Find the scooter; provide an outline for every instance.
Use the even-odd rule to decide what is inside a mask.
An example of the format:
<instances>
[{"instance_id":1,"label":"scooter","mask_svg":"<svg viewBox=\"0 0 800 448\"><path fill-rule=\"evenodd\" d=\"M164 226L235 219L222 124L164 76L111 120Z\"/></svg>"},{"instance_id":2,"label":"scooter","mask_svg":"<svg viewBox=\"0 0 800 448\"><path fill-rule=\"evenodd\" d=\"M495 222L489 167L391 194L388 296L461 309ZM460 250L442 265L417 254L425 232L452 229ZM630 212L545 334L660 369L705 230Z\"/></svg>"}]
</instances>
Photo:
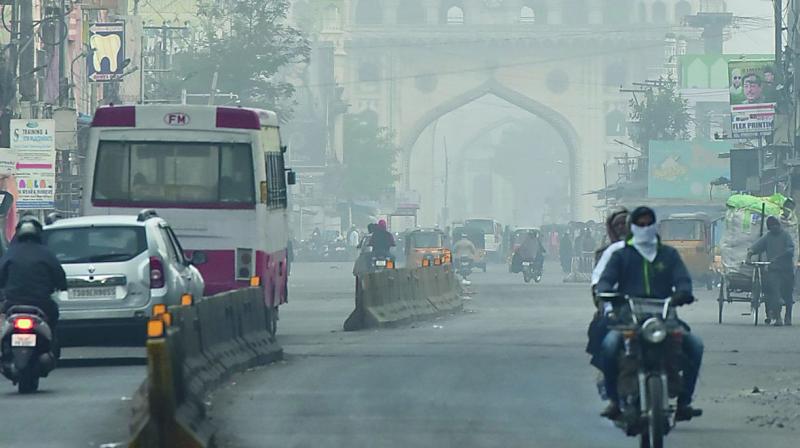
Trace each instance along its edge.
<instances>
[{"instance_id":1,"label":"scooter","mask_svg":"<svg viewBox=\"0 0 800 448\"><path fill-rule=\"evenodd\" d=\"M459 260L457 270L457 274L462 277L463 280L467 280L468 276L471 274L474 262L471 257L466 256L462 256Z\"/></svg>"},{"instance_id":2,"label":"scooter","mask_svg":"<svg viewBox=\"0 0 800 448\"><path fill-rule=\"evenodd\" d=\"M9 308L0 325L0 372L14 384L18 386L19 393L24 394L36 392L39 386L39 379L47 376L56 366L56 355L53 351L53 334L44 312L39 308L32 306L15 305Z\"/></svg>"},{"instance_id":3,"label":"scooter","mask_svg":"<svg viewBox=\"0 0 800 448\"><path fill-rule=\"evenodd\" d=\"M531 279L538 283L542 280L542 270L540 265L535 261L530 260L526 260L522 262L522 268L523 278L526 283L530 283Z\"/></svg>"}]
</instances>

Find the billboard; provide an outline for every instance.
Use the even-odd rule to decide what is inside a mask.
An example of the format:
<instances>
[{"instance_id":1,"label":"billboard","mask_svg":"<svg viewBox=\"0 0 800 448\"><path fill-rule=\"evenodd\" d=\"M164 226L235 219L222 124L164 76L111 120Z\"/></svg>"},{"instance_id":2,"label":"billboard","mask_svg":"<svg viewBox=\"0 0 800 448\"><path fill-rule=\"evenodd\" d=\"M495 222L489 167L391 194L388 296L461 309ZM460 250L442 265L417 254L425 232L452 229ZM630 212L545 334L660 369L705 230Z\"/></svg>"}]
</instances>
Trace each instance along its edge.
<instances>
[{"instance_id":1,"label":"billboard","mask_svg":"<svg viewBox=\"0 0 800 448\"><path fill-rule=\"evenodd\" d=\"M778 97L777 84L778 86L777 72L774 66L774 60L762 59L758 60L737 60L728 62L729 78L729 93L731 109L732 133L733 138L752 138L771 134L773 130L776 105Z\"/></svg>"},{"instance_id":2,"label":"billboard","mask_svg":"<svg viewBox=\"0 0 800 448\"><path fill-rule=\"evenodd\" d=\"M55 121L51 119L20 119L11 121L11 137L10 146L16 161L16 173L15 180L18 191L16 207L21 210L30 209L54 209L55 181Z\"/></svg>"},{"instance_id":3,"label":"billboard","mask_svg":"<svg viewBox=\"0 0 800 448\"><path fill-rule=\"evenodd\" d=\"M725 199L730 193L728 188L720 186L711 187L710 182L721 177L730 178L730 163L728 159L720 159L717 154L730 152L732 145L731 141L710 141L697 139L693 141L650 141L649 153L648 197L654 198L704 200L717 199Z\"/></svg>"},{"instance_id":4,"label":"billboard","mask_svg":"<svg viewBox=\"0 0 800 448\"><path fill-rule=\"evenodd\" d=\"M118 81L125 68L125 22L112 22L110 23L94 23L89 28L89 54L86 58L87 64L87 76L91 82L105 82Z\"/></svg>"}]
</instances>

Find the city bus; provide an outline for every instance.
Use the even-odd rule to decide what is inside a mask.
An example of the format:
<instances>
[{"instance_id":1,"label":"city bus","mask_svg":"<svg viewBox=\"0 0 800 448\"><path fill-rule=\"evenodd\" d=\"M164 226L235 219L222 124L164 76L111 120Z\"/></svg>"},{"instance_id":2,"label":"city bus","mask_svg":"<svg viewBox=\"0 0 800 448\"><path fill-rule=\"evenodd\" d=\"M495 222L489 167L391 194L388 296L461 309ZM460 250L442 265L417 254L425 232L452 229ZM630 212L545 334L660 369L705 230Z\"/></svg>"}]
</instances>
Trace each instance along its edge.
<instances>
[{"instance_id":1,"label":"city bus","mask_svg":"<svg viewBox=\"0 0 800 448\"><path fill-rule=\"evenodd\" d=\"M288 239L287 180L277 114L269 111L236 107L161 104L99 107L94 116L90 131L82 206L84 215L136 214L143 209L153 209L168 221L184 247L187 259L195 261L204 278L206 295L257 285L263 287L272 333L276 331L279 306L287 301L287 245Z\"/></svg>"}]
</instances>

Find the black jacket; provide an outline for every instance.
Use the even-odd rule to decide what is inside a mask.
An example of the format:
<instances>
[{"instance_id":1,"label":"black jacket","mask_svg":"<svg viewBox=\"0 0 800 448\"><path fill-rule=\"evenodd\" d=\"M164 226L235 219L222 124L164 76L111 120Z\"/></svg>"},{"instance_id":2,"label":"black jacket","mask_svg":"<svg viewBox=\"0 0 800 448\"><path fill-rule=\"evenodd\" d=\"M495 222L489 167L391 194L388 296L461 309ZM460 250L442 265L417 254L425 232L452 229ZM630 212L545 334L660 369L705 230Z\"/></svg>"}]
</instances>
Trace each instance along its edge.
<instances>
[{"instance_id":1,"label":"black jacket","mask_svg":"<svg viewBox=\"0 0 800 448\"><path fill-rule=\"evenodd\" d=\"M46 246L38 242L28 240L20 241L14 240L9 246L8 250L0 260L0 287L6 300L10 303L17 303L32 304L42 301L49 301L52 293L59 290L67 290L67 284L66 275L58 260Z\"/></svg>"},{"instance_id":2,"label":"black jacket","mask_svg":"<svg viewBox=\"0 0 800 448\"><path fill-rule=\"evenodd\" d=\"M652 263L648 261L633 247L630 240L624 248L615 252L612 256L601 277L597 286L597 292L618 292L624 295L638 297L659 298L664 299L673 295L673 291L691 294L692 288L691 277L677 250L669 246L659 243L656 257Z\"/></svg>"},{"instance_id":3,"label":"black jacket","mask_svg":"<svg viewBox=\"0 0 800 448\"><path fill-rule=\"evenodd\" d=\"M386 230L380 228L375 230L371 237L370 244L373 248L373 255L378 256L389 256L391 247L395 246L394 236Z\"/></svg>"}]
</instances>

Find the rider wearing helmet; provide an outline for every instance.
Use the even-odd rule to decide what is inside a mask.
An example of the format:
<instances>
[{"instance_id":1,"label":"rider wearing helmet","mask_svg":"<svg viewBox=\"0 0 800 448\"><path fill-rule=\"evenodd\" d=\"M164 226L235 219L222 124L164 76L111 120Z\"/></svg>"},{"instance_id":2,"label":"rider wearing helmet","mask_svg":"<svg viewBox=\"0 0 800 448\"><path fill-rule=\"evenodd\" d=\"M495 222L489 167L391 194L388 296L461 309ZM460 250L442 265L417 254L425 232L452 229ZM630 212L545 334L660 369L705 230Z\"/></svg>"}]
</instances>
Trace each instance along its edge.
<instances>
[{"instance_id":1,"label":"rider wearing helmet","mask_svg":"<svg viewBox=\"0 0 800 448\"><path fill-rule=\"evenodd\" d=\"M666 299L672 295L672 303L676 306L693 303L691 278L677 250L661 243L657 233L656 216L654 211L647 207L639 207L630 213L628 220L632 236L627 240L625 247L614 252L602 273L597 286L598 293L616 292L626 296ZM682 349L687 359L683 369L683 388L678 398L677 421L688 420L700 414L690 407L699 372L703 353L703 345L701 339L688 331L688 326L684 325L687 330L683 337ZM605 379L605 387L611 403L602 415L614 419L620 415L619 398L617 391L618 365L618 355L623 345L622 335L617 331L610 331L602 342L601 361Z\"/></svg>"},{"instance_id":2,"label":"rider wearing helmet","mask_svg":"<svg viewBox=\"0 0 800 448\"><path fill-rule=\"evenodd\" d=\"M24 216L20 220L16 228L15 236L9 246L8 250L0 260L0 286L5 302L0 311L4 312L12 306L19 305L36 306L46 314L51 327L55 328L59 315L58 304L50 297L54 292L67 290L66 274L54 254L43 244L42 235L42 226L37 220L30 216Z\"/></svg>"}]
</instances>

